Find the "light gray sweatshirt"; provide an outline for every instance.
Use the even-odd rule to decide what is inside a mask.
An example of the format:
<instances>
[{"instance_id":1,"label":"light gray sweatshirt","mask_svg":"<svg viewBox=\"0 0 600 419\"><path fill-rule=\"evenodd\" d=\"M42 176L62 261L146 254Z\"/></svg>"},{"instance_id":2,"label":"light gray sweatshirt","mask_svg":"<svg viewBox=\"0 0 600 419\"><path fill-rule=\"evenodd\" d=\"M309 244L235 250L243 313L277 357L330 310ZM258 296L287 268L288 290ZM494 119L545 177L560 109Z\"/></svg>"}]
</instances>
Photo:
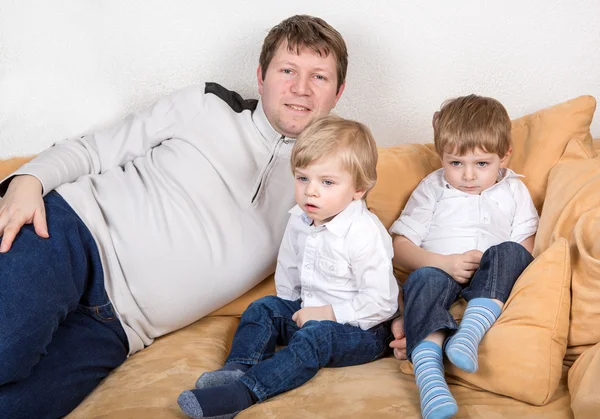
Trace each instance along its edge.
<instances>
[{"instance_id":1,"label":"light gray sweatshirt","mask_svg":"<svg viewBox=\"0 0 600 419\"><path fill-rule=\"evenodd\" d=\"M273 129L266 117L260 101L246 100L213 82L200 86L189 87L164 98L145 110L131 115L112 129L58 143L13 174L30 174L40 179L45 194L54 189L63 196L85 223L95 238L103 264L106 289L128 336L131 354L152 343L155 338L188 325L244 293L274 271L277 252L294 200L289 158L294 140L283 136Z\"/></svg>"}]
</instances>

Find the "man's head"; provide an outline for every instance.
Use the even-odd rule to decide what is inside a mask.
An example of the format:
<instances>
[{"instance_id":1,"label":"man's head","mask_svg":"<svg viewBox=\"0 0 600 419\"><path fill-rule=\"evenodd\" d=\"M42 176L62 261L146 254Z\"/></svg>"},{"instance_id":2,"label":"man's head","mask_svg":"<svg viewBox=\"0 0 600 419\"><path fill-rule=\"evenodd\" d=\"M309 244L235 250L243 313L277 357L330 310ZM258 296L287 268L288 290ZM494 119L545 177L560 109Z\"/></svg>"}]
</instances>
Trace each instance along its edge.
<instances>
[{"instance_id":1,"label":"man's head","mask_svg":"<svg viewBox=\"0 0 600 419\"><path fill-rule=\"evenodd\" d=\"M344 89L348 60L346 45L341 35L322 19L305 15L299 15L288 18L272 28L264 41L257 71L258 84L265 113L271 124L281 134L294 138L313 121L328 114L334 108Z\"/></svg>"},{"instance_id":2,"label":"man's head","mask_svg":"<svg viewBox=\"0 0 600 419\"><path fill-rule=\"evenodd\" d=\"M375 184L377 176L376 169L378 154L376 144L370 131L366 126L358 122L347 120L334 116L329 116L316 121L300 134L292 150L291 161L291 168L295 178L295 192L296 202L317 225L327 222L344 209L354 200L362 199Z\"/></svg>"},{"instance_id":3,"label":"man's head","mask_svg":"<svg viewBox=\"0 0 600 419\"><path fill-rule=\"evenodd\" d=\"M501 103L491 98L470 95L446 101L439 111L435 113L433 120L435 148L441 159L447 181L455 188L471 194L478 194L496 183L499 169L507 166L511 151L511 123L508 113Z\"/></svg>"}]
</instances>

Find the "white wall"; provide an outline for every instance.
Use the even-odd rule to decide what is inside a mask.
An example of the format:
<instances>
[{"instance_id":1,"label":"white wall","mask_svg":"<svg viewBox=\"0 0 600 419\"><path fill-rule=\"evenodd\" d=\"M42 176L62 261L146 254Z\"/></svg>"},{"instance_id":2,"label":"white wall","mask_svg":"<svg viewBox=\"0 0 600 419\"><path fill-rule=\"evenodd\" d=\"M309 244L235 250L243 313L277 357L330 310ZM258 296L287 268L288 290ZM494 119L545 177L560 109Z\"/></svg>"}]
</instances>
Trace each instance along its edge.
<instances>
[{"instance_id":1,"label":"white wall","mask_svg":"<svg viewBox=\"0 0 600 419\"><path fill-rule=\"evenodd\" d=\"M365 121L373 130L380 146L407 142L427 142L431 140L430 118L444 98L471 93L494 96L503 102L513 118L583 94L592 94L600 101L600 0L419 1L307 0L300 2L283 2L279 0L234 1L160 0L0 0L0 157L39 152L58 139L101 127L177 88L203 81L215 81L248 97L257 97L255 70L262 40L270 27L291 14L306 13L323 17L343 34L349 47L350 61L347 90L336 111L343 116ZM600 138L600 116L597 111L591 134Z\"/></svg>"}]
</instances>

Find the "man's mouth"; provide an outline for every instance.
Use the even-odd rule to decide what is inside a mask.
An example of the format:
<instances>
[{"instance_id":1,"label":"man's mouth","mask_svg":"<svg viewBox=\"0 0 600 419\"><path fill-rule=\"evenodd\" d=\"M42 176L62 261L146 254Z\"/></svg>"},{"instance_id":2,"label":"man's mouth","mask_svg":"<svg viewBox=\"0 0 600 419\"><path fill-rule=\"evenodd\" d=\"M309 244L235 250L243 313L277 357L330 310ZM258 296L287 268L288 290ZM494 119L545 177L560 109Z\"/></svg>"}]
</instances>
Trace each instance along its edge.
<instances>
[{"instance_id":1,"label":"man's mouth","mask_svg":"<svg viewBox=\"0 0 600 419\"><path fill-rule=\"evenodd\" d=\"M287 104L285 105L295 111L308 112L312 110L308 108L300 105L290 104Z\"/></svg>"}]
</instances>

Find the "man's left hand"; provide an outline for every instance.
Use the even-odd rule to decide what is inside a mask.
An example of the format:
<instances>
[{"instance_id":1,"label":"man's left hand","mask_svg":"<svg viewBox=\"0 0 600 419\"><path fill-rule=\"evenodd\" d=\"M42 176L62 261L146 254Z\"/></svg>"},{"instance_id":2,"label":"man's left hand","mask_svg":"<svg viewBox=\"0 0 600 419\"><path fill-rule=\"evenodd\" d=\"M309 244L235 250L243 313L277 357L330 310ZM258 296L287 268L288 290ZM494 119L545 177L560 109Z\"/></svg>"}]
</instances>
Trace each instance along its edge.
<instances>
[{"instance_id":1,"label":"man's left hand","mask_svg":"<svg viewBox=\"0 0 600 419\"><path fill-rule=\"evenodd\" d=\"M313 307L306 307L299 310L293 314L292 319L300 329L307 322L311 320L318 320L316 321L326 320L337 321L331 305L325 305L327 306Z\"/></svg>"}]
</instances>

